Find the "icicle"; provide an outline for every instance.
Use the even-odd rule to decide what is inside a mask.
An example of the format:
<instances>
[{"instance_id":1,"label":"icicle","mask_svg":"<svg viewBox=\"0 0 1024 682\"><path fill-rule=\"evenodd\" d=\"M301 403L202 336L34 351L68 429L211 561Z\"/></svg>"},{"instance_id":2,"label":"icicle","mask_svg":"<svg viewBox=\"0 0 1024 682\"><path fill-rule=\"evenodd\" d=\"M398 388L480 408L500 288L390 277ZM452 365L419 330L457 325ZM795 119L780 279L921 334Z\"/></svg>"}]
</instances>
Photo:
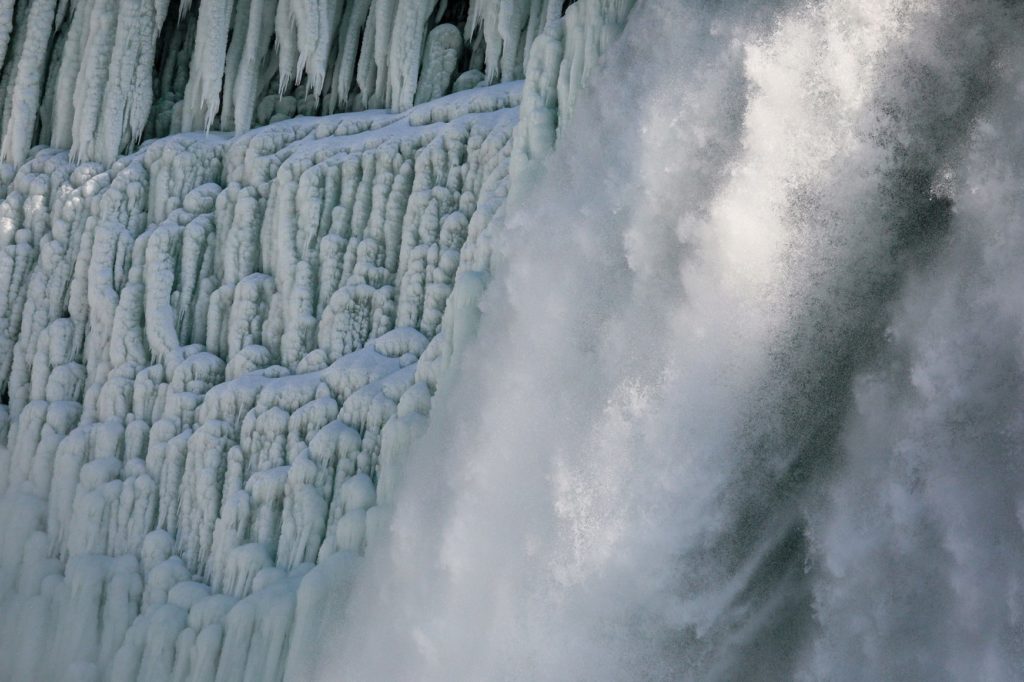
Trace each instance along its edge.
<instances>
[{"instance_id":1,"label":"icicle","mask_svg":"<svg viewBox=\"0 0 1024 682\"><path fill-rule=\"evenodd\" d=\"M0 149L0 160L21 163L25 158L34 138L38 111L42 97L49 43L56 9L56 0L34 0L29 10L27 32L18 61L16 75L11 96L11 114L5 125L5 131Z\"/></svg>"},{"instance_id":2,"label":"icicle","mask_svg":"<svg viewBox=\"0 0 1024 682\"><path fill-rule=\"evenodd\" d=\"M424 41L426 34L426 22L437 0L397 0L397 8L390 34L390 45L388 53L388 64L387 105L393 108L403 110L413 105L416 92L416 82L419 73Z\"/></svg>"},{"instance_id":3,"label":"icicle","mask_svg":"<svg viewBox=\"0 0 1024 682\"><path fill-rule=\"evenodd\" d=\"M373 31L372 52L375 69L375 81L368 95L367 108L387 107L389 99L388 95L389 69L392 57L391 48L392 33L397 20L400 5L403 0L374 0L373 9L374 19L372 27ZM421 4L430 0L404 0L406 4L415 3ZM368 23L366 31L370 31L371 27Z\"/></svg>"},{"instance_id":4,"label":"icicle","mask_svg":"<svg viewBox=\"0 0 1024 682\"><path fill-rule=\"evenodd\" d=\"M224 74L232 12L232 0L204 0L200 5L195 49L192 58L189 78L183 107L182 130L187 131L203 128L210 130L220 109L220 95Z\"/></svg>"},{"instance_id":5,"label":"icicle","mask_svg":"<svg viewBox=\"0 0 1024 682\"><path fill-rule=\"evenodd\" d=\"M338 15L341 10L341 3L333 2L329 0L292 0L292 13L295 19L298 38L299 51L296 66L295 78L297 83L303 71L309 78L308 88L319 98L326 78L328 57L332 39L337 25Z\"/></svg>"},{"instance_id":6,"label":"icicle","mask_svg":"<svg viewBox=\"0 0 1024 682\"><path fill-rule=\"evenodd\" d=\"M5 65L5 60L13 29L13 25L15 6L17 0L0 0L0 69Z\"/></svg>"},{"instance_id":7,"label":"icicle","mask_svg":"<svg viewBox=\"0 0 1024 682\"><path fill-rule=\"evenodd\" d=\"M151 65L154 59L157 36L167 11L169 0L120 0L117 13L117 26L98 128L98 134L93 154L107 163L112 163L125 143L134 144L141 138L152 103L153 90Z\"/></svg>"},{"instance_id":8,"label":"icicle","mask_svg":"<svg viewBox=\"0 0 1024 682\"><path fill-rule=\"evenodd\" d=\"M335 66L335 83L330 106L336 109L346 107L355 79L355 70L357 62L360 35L366 23L372 0L354 0L346 4L339 33L339 54Z\"/></svg>"},{"instance_id":9,"label":"icicle","mask_svg":"<svg viewBox=\"0 0 1024 682\"><path fill-rule=\"evenodd\" d=\"M89 25L85 47L74 90L74 113L71 154L74 159L81 160L94 158L95 141L97 136L103 96L116 33L116 20L113 0L93 0L89 14Z\"/></svg>"},{"instance_id":10,"label":"icicle","mask_svg":"<svg viewBox=\"0 0 1024 682\"><path fill-rule=\"evenodd\" d=\"M250 5L244 46L234 84L234 131L245 132L252 126L258 92L258 75L273 35L274 23L270 20L277 12L277 0L252 0Z\"/></svg>"},{"instance_id":11,"label":"icicle","mask_svg":"<svg viewBox=\"0 0 1024 682\"><path fill-rule=\"evenodd\" d=\"M278 0L275 15L275 36L278 53L278 67L277 71L278 83L277 95L282 96L292 87L294 79L298 71L297 66L299 55L298 38L291 0Z\"/></svg>"},{"instance_id":12,"label":"icicle","mask_svg":"<svg viewBox=\"0 0 1024 682\"><path fill-rule=\"evenodd\" d=\"M72 19L69 28L57 77L50 145L57 147L69 148L73 141L73 125L75 108L74 104L75 84L81 68L81 60L84 53L90 25L90 14L94 4L93 0L84 0L74 7Z\"/></svg>"}]
</instances>

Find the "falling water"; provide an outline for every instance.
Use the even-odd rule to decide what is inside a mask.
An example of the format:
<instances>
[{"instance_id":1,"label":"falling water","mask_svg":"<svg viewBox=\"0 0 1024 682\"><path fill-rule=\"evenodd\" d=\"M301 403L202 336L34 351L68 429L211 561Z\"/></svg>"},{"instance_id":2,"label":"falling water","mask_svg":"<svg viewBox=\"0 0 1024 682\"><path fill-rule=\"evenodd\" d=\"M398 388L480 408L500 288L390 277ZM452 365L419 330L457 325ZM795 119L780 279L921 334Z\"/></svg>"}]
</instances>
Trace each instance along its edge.
<instances>
[{"instance_id":1,"label":"falling water","mask_svg":"<svg viewBox=\"0 0 1024 682\"><path fill-rule=\"evenodd\" d=\"M439 397L429 431L408 458L386 540L376 543L321 664L322 679L350 681L557 680L1018 680L1024 678L1024 395L1024 52L1020 9L996 0L845 0L775 4L650 0L637 8L544 168L520 176L478 335Z\"/></svg>"}]
</instances>

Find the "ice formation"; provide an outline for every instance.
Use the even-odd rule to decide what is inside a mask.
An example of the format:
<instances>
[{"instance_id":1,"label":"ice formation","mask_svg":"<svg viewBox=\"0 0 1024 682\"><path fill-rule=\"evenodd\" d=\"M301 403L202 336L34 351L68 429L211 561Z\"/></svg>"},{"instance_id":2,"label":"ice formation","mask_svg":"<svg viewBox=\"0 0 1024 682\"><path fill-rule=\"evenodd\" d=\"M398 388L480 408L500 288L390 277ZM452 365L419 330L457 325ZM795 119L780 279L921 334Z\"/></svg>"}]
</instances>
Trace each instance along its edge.
<instances>
[{"instance_id":1,"label":"ice formation","mask_svg":"<svg viewBox=\"0 0 1024 682\"><path fill-rule=\"evenodd\" d=\"M524 167L551 151L559 116L567 118L573 96L625 19L629 1L583 0L567 9L550 0L454 3L403 0L309 1L0 0L2 138L0 182L0 680L204 681L309 679L331 600L339 607L366 545L380 532L407 449L425 429L433 395L474 330L513 166ZM530 114L517 130L521 107Z\"/></svg>"},{"instance_id":2,"label":"ice formation","mask_svg":"<svg viewBox=\"0 0 1024 682\"><path fill-rule=\"evenodd\" d=\"M3 130L0 159L17 164L24 162L33 143L71 149L72 160L110 163L144 139L197 130L246 131L255 126L297 116L382 108L402 110L448 93L455 84L522 80L534 40L561 18L562 0L204 0L3 0L0 4L0 117ZM579 55L606 43L621 23L633 0L617 0L613 3L590 3L569 22L590 27L583 32L569 30ZM565 78L576 79L587 68L581 60Z\"/></svg>"}]
</instances>

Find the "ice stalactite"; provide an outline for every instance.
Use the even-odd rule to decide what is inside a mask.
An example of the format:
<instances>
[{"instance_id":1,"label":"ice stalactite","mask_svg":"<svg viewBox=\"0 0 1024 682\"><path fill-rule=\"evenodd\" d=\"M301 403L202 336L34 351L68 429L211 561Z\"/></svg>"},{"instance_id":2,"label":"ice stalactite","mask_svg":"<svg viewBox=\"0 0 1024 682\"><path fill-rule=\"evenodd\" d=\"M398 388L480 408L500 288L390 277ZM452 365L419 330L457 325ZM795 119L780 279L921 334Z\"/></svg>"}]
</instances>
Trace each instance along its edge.
<instances>
[{"instance_id":1,"label":"ice stalactite","mask_svg":"<svg viewBox=\"0 0 1024 682\"><path fill-rule=\"evenodd\" d=\"M322 0L178 0L11 0L0 3L0 92L4 93L1 159L21 164L35 143L72 149L74 160L110 163L146 138L199 130L244 131L282 118L386 107L399 111L449 93L458 76L483 72L489 84L523 79L531 44L549 23L559 20L563 3L550 0L474 0L453 13L436 0L356 0L347 3ZM617 0L617 9L589 2L588 26L618 21L632 0ZM602 40L586 36L578 50L592 50ZM572 11L567 22L577 21L586 12Z\"/></svg>"},{"instance_id":2,"label":"ice stalactite","mask_svg":"<svg viewBox=\"0 0 1024 682\"><path fill-rule=\"evenodd\" d=\"M219 111L222 85L224 79L225 63L233 4L230 0L206 0L199 5L198 26L183 106L182 131L210 129Z\"/></svg>"},{"instance_id":3,"label":"ice stalactite","mask_svg":"<svg viewBox=\"0 0 1024 682\"><path fill-rule=\"evenodd\" d=\"M6 108L3 141L0 147L0 158L19 160L25 158L33 136L47 68L47 46L56 9L56 0L43 0L32 3L25 20L23 42L13 81L9 87L10 101Z\"/></svg>"}]
</instances>

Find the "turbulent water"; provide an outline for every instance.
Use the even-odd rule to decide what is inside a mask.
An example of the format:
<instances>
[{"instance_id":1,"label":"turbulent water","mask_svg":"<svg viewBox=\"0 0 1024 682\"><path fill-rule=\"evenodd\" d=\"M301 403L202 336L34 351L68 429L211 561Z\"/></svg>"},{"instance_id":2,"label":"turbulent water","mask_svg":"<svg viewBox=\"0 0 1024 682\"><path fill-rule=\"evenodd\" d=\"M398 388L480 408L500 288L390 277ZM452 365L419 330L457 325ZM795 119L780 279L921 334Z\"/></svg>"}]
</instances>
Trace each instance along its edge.
<instances>
[{"instance_id":1,"label":"turbulent water","mask_svg":"<svg viewBox=\"0 0 1024 682\"><path fill-rule=\"evenodd\" d=\"M532 168L513 196L480 331L434 409L430 428L405 465L387 541L377 542L322 658L321 678L345 680L1016 680L1024 678L1024 410L1024 86L1021 10L1008 1L836 0L821 3L689 2L653 0L639 5L543 168Z\"/></svg>"}]
</instances>

